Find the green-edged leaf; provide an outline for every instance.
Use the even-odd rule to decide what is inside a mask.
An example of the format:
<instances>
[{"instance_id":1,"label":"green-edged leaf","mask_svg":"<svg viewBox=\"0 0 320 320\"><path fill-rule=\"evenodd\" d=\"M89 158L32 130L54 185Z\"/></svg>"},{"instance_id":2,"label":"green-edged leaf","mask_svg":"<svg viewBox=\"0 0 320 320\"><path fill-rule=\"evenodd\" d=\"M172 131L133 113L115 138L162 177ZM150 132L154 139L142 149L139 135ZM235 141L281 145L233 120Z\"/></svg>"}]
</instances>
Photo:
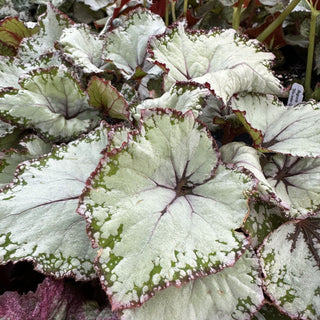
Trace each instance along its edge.
<instances>
[{"instance_id":1,"label":"green-edged leaf","mask_svg":"<svg viewBox=\"0 0 320 320\"><path fill-rule=\"evenodd\" d=\"M40 69L29 73L21 83L22 90L11 90L3 93L0 99L0 116L16 124L29 128L33 128L47 138L55 141L60 140L69 140L77 136L81 133L93 128L98 123L99 117L99 112L90 106L88 102L88 96L80 87L78 83L63 64L59 67L54 67L47 69Z\"/></svg>"},{"instance_id":2,"label":"green-edged leaf","mask_svg":"<svg viewBox=\"0 0 320 320\"><path fill-rule=\"evenodd\" d=\"M16 49L18 48L23 38L29 37L36 33L39 29L37 27L33 28L28 28L23 22L18 20L18 18L14 17L8 17L1 21L0 22L0 41L6 44L15 48Z\"/></svg>"},{"instance_id":3,"label":"green-edged leaf","mask_svg":"<svg viewBox=\"0 0 320 320\"><path fill-rule=\"evenodd\" d=\"M225 269L217 274L210 275L206 277L192 281L180 288L171 287L155 294L153 298L140 307L132 310L124 310L121 320L147 320L151 319L164 320L172 319L177 320L195 319L198 320L215 320L232 319L239 320L250 319L250 317L260 306L264 298L261 286L261 280L259 274L259 264L255 254L248 250L236 263L234 266Z\"/></svg>"},{"instance_id":4,"label":"green-edged leaf","mask_svg":"<svg viewBox=\"0 0 320 320\"><path fill-rule=\"evenodd\" d=\"M319 214L316 216L301 220L297 220L286 223L281 226L268 236L261 248L259 249L263 271L265 275L264 284L267 293L282 311L294 318L316 320L320 318L320 218Z\"/></svg>"},{"instance_id":5,"label":"green-edged leaf","mask_svg":"<svg viewBox=\"0 0 320 320\"><path fill-rule=\"evenodd\" d=\"M294 157L287 155L277 154L268 158L263 165L263 171L269 183L273 188L278 197L288 204L290 209L289 213L291 217L304 216L310 214L310 212L319 210L320 206L320 158L304 158Z\"/></svg>"},{"instance_id":6,"label":"green-edged leaf","mask_svg":"<svg viewBox=\"0 0 320 320\"><path fill-rule=\"evenodd\" d=\"M66 55L69 57L87 73L102 73L106 64L104 60L102 60L102 53L104 41L97 36L90 32L90 29L85 25L75 25L69 28L64 29L59 41L61 44Z\"/></svg>"},{"instance_id":7,"label":"green-edged leaf","mask_svg":"<svg viewBox=\"0 0 320 320\"><path fill-rule=\"evenodd\" d=\"M0 319L5 320L32 319L36 320L53 319L60 320L64 319L85 320L115 320L119 318L107 307L101 309L96 303L84 299L82 292L78 289L72 286L63 280L59 280L46 278L38 287L35 293L31 291L21 296L18 292L6 291L0 298Z\"/></svg>"},{"instance_id":8,"label":"green-edged leaf","mask_svg":"<svg viewBox=\"0 0 320 320\"><path fill-rule=\"evenodd\" d=\"M250 214L245 222L244 227L250 235L252 248L256 248L261 245L266 236L286 221L282 212L279 207L266 202L252 200L249 202L250 208Z\"/></svg>"},{"instance_id":9,"label":"green-edged leaf","mask_svg":"<svg viewBox=\"0 0 320 320\"><path fill-rule=\"evenodd\" d=\"M124 97L118 92L116 88L111 85L111 82L97 77L92 77L88 85L87 92L89 96L89 101L90 105L100 110L103 114L113 118L128 120L129 118L128 104Z\"/></svg>"},{"instance_id":10,"label":"green-edged leaf","mask_svg":"<svg viewBox=\"0 0 320 320\"><path fill-rule=\"evenodd\" d=\"M268 95L248 94L233 97L231 101L231 107L245 126L252 137L256 146L262 151L269 151L288 154L295 156L320 156L320 132L318 129L318 124L320 120L320 104L311 101L299 104L293 107L284 106L276 97Z\"/></svg>"},{"instance_id":11,"label":"green-edged leaf","mask_svg":"<svg viewBox=\"0 0 320 320\"><path fill-rule=\"evenodd\" d=\"M164 83L164 87L166 91L177 81L193 81L203 84L208 83L217 96L226 104L232 95L241 91L269 93L280 95L282 92L279 80L275 78L270 69L270 64L274 57L272 53L264 52L257 41L245 38L237 33L233 29L223 30L216 30L207 32L203 31L185 31L183 23L181 23L164 35L150 38L150 45L154 62L166 69L167 73Z\"/></svg>"},{"instance_id":12,"label":"green-edged leaf","mask_svg":"<svg viewBox=\"0 0 320 320\"><path fill-rule=\"evenodd\" d=\"M95 168L101 156L100 152L105 148L114 130L102 123L100 128L76 141L55 148L51 153L36 160L26 161L19 166L14 182L3 189L0 195L1 206L0 217L1 222L0 229L0 261L3 263L25 259L34 261L38 270L60 276L74 275L78 279L85 279L94 277L93 260L96 253L92 248L85 230L85 221L76 212L79 197L85 185L86 179Z\"/></svg>"},{"instance_id":13,"label":"green-edged leaf","mask_svg":"<svg viewBox=\"0 0 320 320\"><path fill-rule=\"evenodd\" d=\"M58 66L62 64L61 60L57 54L47 54L49 55L44 55L38 58L31 63L26 64L22 63L19 59L15 58L4 57L0 61L0 89L12 87L13 88L21 88L19 81L20 77L32 70L40 68L46 68L54 66Z\"/></svg>"},{"instance_id":14,"label":"green-edged leaf","mask_svg":"<svg viewBox=\"0 0 320 320\"><path fill-rule=\"evenodd\" d=\"M111 61L122 71L124 76L128 79L132 77L136 73L136 69L141 70L145 61L147 44L150 36L160 34L164 32L166 28L164 22L161 17L145 10L139 10L131 14L125 22L123 27L119 27L107 35L105 47L106 45L104 56L106 60Z\"/></svg>"},{"instance_id":15,"label":"green-edged leaf","mask_svg":"<svg viewBox=\"0 0 320 320\"><path fill-rule=\"evenodd\" d=\"M48 3L46 12L40 16L38 23L39 27L39 32L28 38L21 41L18 52L18 57L26 63L31 63L41 55L54 51L54 45L57 40L59 40L63 30L73 24L72 20Z\"/></svg>"},{"instance_id":16,"label":"green-edged leaf","mask_svg":"<svg viewBox=\"0 0 320 320\"><path fill-rule=\"evenodd\" d=\"M210 91L209 90L196 84L184 83L179 83L172 87L169 91L164 93L163 95L158 98L152 99L147 99L138 105L132 108L133 117L138 120L141 116L141 110L145 109L156 108L167 108L174 109L180 111L184 113L190 110L194 113L195 117L197 117L201 111L204 104L204 98L210 95Z\"/></svg>"},{"instance_id":17,"label":"green-edged leaf","mask_svg":"<svg viewBox=\"0 0 320 320\"><path fill-rule=\"evenodd\" d=\"M51 150L51 145L47 144L38 137L34 135L31 135L19 143L23 148L22 152L17 150L12 149L6 152L0 153L0 188L4 187L4 186L12 181L14 177L14 173L18 164L26 160L37 158L47 153Z\"/></svg>"},{"instance_id":18,"label":"green-edged leaf","mask_svg":"<svg viewBox=\"0 0 320 320\"><path fill-rule=\"evenodd\" d=\"M219 162L219 156L211 138L201 124L196 121L191 111L182 115L174 111L160 109L152 111L146 109L142 115L141 127L138 133L132 135L122 149L107 153L83 195L83 199L78 211L87 218L89 229L89 234L101 248L97 262L101 281L111 301L113 309L121 309L138 305L149 299L154 292L170 285L180 286L184 282L215 272L233 264L242 253L247 243L245 235L235 231L242 223L248 211L247 202L247 192L253 188L254 183L248 175L227 168Z\"/></svg>"}]
</instances>

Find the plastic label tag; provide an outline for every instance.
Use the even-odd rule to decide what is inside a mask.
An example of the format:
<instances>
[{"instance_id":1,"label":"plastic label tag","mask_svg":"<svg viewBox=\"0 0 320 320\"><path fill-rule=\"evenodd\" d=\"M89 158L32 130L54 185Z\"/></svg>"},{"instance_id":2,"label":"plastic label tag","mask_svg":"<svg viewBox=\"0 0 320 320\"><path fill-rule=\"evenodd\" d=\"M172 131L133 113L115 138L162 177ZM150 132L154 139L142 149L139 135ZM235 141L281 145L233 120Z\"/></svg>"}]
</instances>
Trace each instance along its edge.
<instances>
[{"instance_id":1,"label":"plastic label tag","mask_svg":"<svg viewBox=\"0 0 320 320\"><path fill-rule=\"evenodd\" d=\"M303 100L304 88L301 84L295 83L294 83L291 88L289 92L289 96L287 104L289 106L294 106L297 104L301 103Z\"/></svg>"}]
</instances>

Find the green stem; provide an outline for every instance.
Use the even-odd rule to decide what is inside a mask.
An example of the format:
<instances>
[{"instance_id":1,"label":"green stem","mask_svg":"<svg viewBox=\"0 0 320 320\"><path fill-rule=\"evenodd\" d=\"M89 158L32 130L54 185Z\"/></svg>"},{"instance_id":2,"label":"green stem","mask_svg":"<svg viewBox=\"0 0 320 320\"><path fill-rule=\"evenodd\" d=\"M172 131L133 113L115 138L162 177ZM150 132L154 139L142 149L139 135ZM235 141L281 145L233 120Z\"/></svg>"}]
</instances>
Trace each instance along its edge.
<instances>
[{"instance_id":1,"label":"green stem","mask_svg":"<svg viewBox=\"0 0 320 320\"><path fill-rule=\"evenodd\" d=\"M293 0L284 10L265 30L257 37L257 41L258 40L262 42L273 32L274 32L277 27L281 24L294 8L300 1L301 0Z\"/></svg>"},{"instance_id":2,"label":"green stem","mask_svg":"<svg viewBox=\"0 0 320 320\"><path fill-rule=\"evenodd\" d=\"M237 30L239 29L241 13L242 7L244 0L240 0L238 3L238 6L233 8L233 14L232 25L233 29Z\"/></svg>"},{"instance_id":3,"label":"green stem","mask_svg":"<svg viewBox=\"0 0 320 320\"><path fill-rule=\"evenodd\" d=\"M188 0L184 0L183 12L183 16L186 17L187 15L188 4Z\"/></svg>"},{"instance_id":4,"label":"green stem","mask_svg":"<svg viewBox=\"0 0 320 320\"><path fill-rule=\"evenodd\" d=\"M315 42L316 24L317 17L320 13L320 12L313 8L311 8L311 18L310 25L309 42L308 51L307 62L305 80L305 93L306 99L307 101L310 97L312 92L311 87L311 80L313 63L314 49Z\"/></svg>"},{"instance_id":5,"label":"green stem","mask_svg":"<svg viewBox=\"0 0 320 320\"><path fill-rule=\"evenodd\" d=\"M171 7L172 19L174 23L176 21L175 6L175 1L173 0L171 0Z\"/></svg>"}]
</instances>

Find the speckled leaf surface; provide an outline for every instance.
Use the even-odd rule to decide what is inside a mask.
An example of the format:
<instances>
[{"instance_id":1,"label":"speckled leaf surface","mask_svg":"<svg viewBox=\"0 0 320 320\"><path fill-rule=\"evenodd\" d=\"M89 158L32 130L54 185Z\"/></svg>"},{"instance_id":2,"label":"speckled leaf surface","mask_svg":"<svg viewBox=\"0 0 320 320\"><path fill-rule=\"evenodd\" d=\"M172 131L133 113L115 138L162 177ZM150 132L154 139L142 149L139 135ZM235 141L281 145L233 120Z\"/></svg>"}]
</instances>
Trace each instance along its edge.
<instances>
[{"instance_id":1,"label":"speckled leaf surface","mask_svg":"<svg viewBox=\"0 0 320 320\"><path fill-rule=\"evenodd\" d=\"M49 152L51 149L51 144L48 144L38 137L33 135L26 138L20 142L21 150L10 149L0 153L0 188L4 187L4 186L12 181L14 177L14 173L18 164L26 160L34 159Z\"/></svg>"},{"instance_id":2,"label":"speckled leaf surface","mask_svg":"<svg viewBox=\"0 0 320 320\"><path fill-rule=\"evenodd\" d=\"M248 212L247 194L254 187L254 183L248 175L227 168L220 162L218 153L212 139L190 111L183 115L173 111L160 109L156 111L147 111L143 113L141 127L138 133L132 135L127 144L122 149L107 153L84 193L78 211L85 216L88 222L88 233L100 248L97 263L101 282L110 298L113 309L120 309L139 305L149 299L154 292L170 285L179 286L186 281L216 272L233 264L242 253L248 241L244 235L235 231L242 223Z\"/></svg>"},{"instance_id":3,"label":"speckled leaf surface","mask_svg":"<svg viewBox=\"0 0 320 320\"><path fill-rule=\"evenodd\" d=\"M16 58L3 57L0 61L0 89L7 88L14 88L18 89L21 88L19 81L22 76L32 70L40 68L47 68L61 65L62 61L57 53L52 54L44 55L32 61L32 63L25 64L20 59Z\"/></svg>"},{"instance_id":4,"label":"speckled leaf surface","mask_svg":"<svg viewBox=\"0 0 320 320\"><path fill-rule=\"evenodd\" d=\"M318 124L320 120L320 105L312 101L299 104L293 107L284 106L283 103L274 96L268 95L246 94L232 98L231 107L245 126L252 137L257 147L264 151L268 151L280 153L290 154L294 156L307 156L311 157L320 156L320 133L318 129Z\"/></svg>"},{"instance_id":5,"label":"speckled leaf surface","mask_svg":"<svg viewBox=\"0 0 320 320\"><path fill-rule=\"evenodd\" d=\"M55 140L69 140L76 137L81 133L93 128L98 123L99 117L99 112L90 106L88 102L88 96L80 87L78 83L63 64L59 67L54 67L47 69L41 69L33 71L26 75L21 84L22 89L2 91L0 101L0 116L14 123L27 128L33 128L48 139Z\"/></svg>"},{"instance_id":6,"label":"speckled leaf surface","mask_svg":"<svg viewBox=\"0 0 320 320\"><path fill-rule=\"evenodd\" d=\"M193 319L202 320L229 320L233 319L238 320L250 319L250 317L260 306L264 298L261 286L261 280L259 276L259 266L257 258L249 249L232 267L223 270L217 274L210 275L206 277L192 281L180 288L171 287L156 293L154 297L139 308L131 310L124 310L121 320L147 320L151 319L164 320L170 319L179 320Z\"/></svg>"},{"instance_id":7,"label":"speckled leaf surface","mask_svg":"<svg viewBox=\"0 0 320 320\"><path fill-rule=\"evenodd\" d=\"M89 104L99 110L104 114L112 118L127 120L129 119L128 103L122 94L118 92L116 88L112 85L110 81L106 80L96 77L92 77L88 85L87 91L89 98Z\"/></svg>"},{"instance_id":8,"label":"speckled leaf surface","mask_svg":"<svg viewBox=\"0 0 320 320\"><path fill-rule=\"evenodd\" d=\"M53 7L50 3L48 3L46 12L39 17L38 21L39 31L31 37L22 40L18 49L18 57L26 63L31 63L32 65L34 59L37 59L40 55L55 51L54 47L55 43L60 37L64 29L67 28L73 24L72 20L57 9Z\"/></svg>"},{"instance_id":9,"label":"speckled leaf surface","mask_svg":"<svg viewBox=\"0 0 320 320\"><path fill-rule=\"evenodd\" d=\"M103 72L106 62L102 58L102 53L103 49L104 41L97 36L90 32L90 30L87 26L83 25L74 25L74 26L64 29L60 38L59 42L62 46L63 50L67 57L71 58L74 62L74 63L82 68L84 72L89 73L99 73Z\"/></svg>"},{"instance_id":10,"label":"speckled leaf surface","mask_svg":"<svg viewBox=\"0 0 320 320\"><path fill-rule=\"evenodd\" d=\"M292 221L282 225L268 236L259 250L261 258L262 266L265 277L263 281L267 293L283 312L294 318L316 320L320 318L320 230L320 216L318 213L316 216L301 220Z\"/></svg>"},{"instance_id":11,"label":"speckled leaf surface","mask_svg":"<svg viewBox=\"0 0 320 320\"><path fill-rule=\"evenodd\" d=\"M166 92L158 98L152 99L147 99L132 108L131 113L133 113L133 117L136 119L140 119L141 115L141 110L145 109L156 108L168 108L183 112L184 113L190 110L194 113L195 117L198 117L204 105L204 101L206 97L210 95L210 91L207 89L196 84L180 83L175 85L167 92Z\"/></svg>"},{"instance_id":12,"label":"speckled leaf surface","mask_svg":"<svg viewBox=\"0 0 320 320\"><path fill-rule=\"evenodd\" d=\"M76 141L55 148L51 153L36 160L26 161L19 166L15 180L1 191L0 196L1 206L0 219L1 223L0 230L0 261L3 263L25 259L34 261L38 270L58 276L72 275L79 279L86 279L96 276L93 267L93 260L96 253L91 247L90 241L86 233L84 219L76 213L79 197L84 187L87 178L97 165L101 156L101 152L106 146L114 130L101 123L100 128Z\"/></svg>"},{"instance_id":13,"label":"speckled leaf surface","mask_svg":"<svg viewBox=\"0 0 320 320\"><path fill-rule=\"evenodd\" d=\"M167 74L164 83L164 87L166 91L177 81L193 81L203 84L208 83L217 96L219 96L226 104L233 94L244 91L249 92L259 92L277 94L281 94L282 90L279 80L275 78L270 69L270 64L274 57L271 53L262 50L257 41L253 40L249 40L238 34L232 29L224 30L216 30L207 32L203 31L186 31L183 24L181 23L162 36L154 37L150 38L150 51L153 55L152 60L167 70Z\"/></svg>"},{"instance_id":14,"label":"speckled leaf surface","mask_svg":"<svg viewBox=\"0 0 320 320\"><path fill-rule=\"evenodd\" d=\"M319 183L320 179L320 158L301 158L278 154L267 158L269 159L263 164L263 171L269 183L273 188L278 196L282 201L287 203L290 211L286 213L292 217L304 217L313 212L319 210L320 202L320 187Z\"/></svg>"},{"instance_id":15,"label":"speckled leaf surface","mask_svg":"<svg viewBox=\"0 0 320 320\"><path fill-rule=\"evenodd\" d=\"M124 23L124 25L116 29L107 35L105 46L104 58L109 61L111 61L122 71L125 78L130 79L136 72L137 68L143 69L143 65L145 61L147 44L150 36L160 34L164 32L166 28L164 22L160 16L153 14L149 11L139 10L130 15L128 19Z\"/></svg>"},{"instance_id":16,"label":"speckled leaf surface","mask_svg":"<svg viewBox=\"0 0 320 320\"><path fill-rule=\"evenodd\" d=\"M252 248L256 248L261 245L266 236L282 224L287 221L283 213L280 208L270 203L264 202L260 200L251 200L249 203L250 213L244 224L244 227L250 236Z\"/></svg>"}]
</instances>

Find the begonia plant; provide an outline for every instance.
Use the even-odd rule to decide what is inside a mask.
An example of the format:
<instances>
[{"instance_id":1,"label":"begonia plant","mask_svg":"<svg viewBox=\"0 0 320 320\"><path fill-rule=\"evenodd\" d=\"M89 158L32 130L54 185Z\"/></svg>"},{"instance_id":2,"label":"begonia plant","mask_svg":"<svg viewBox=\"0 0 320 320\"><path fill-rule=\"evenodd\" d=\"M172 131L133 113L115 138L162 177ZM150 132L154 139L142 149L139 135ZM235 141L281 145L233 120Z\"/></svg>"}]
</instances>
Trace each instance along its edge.
<instances>
[{"instance_id":1,"label":"begonia plant","mask_svg":"<svg viewBox=\"0 0 320 320\"><path fill-rule=\"evenodd\" d=\"M99 33L85 24L76 23L49 3L46 10L31 27L18 19L6 18L0 25L0 266L29 261L45 278L34 291L23 295L7 291L0 295L0 319L15 320L19 316L36 319L84 319L132 320L309 319L320 319L320 145L320 104L312 99L290 107L286 105L286 91L272 69L274 57L260 42L232 29L215 28L206 30L188 28L184 19L167 27L161 17L145 8L137 8L121 18L118 27L105 28ZM103 303L84 298L75 284L96 283L103 292ZM101 9L99 1L83 1L94 9Z\"/></svg>"}]
</instances>

